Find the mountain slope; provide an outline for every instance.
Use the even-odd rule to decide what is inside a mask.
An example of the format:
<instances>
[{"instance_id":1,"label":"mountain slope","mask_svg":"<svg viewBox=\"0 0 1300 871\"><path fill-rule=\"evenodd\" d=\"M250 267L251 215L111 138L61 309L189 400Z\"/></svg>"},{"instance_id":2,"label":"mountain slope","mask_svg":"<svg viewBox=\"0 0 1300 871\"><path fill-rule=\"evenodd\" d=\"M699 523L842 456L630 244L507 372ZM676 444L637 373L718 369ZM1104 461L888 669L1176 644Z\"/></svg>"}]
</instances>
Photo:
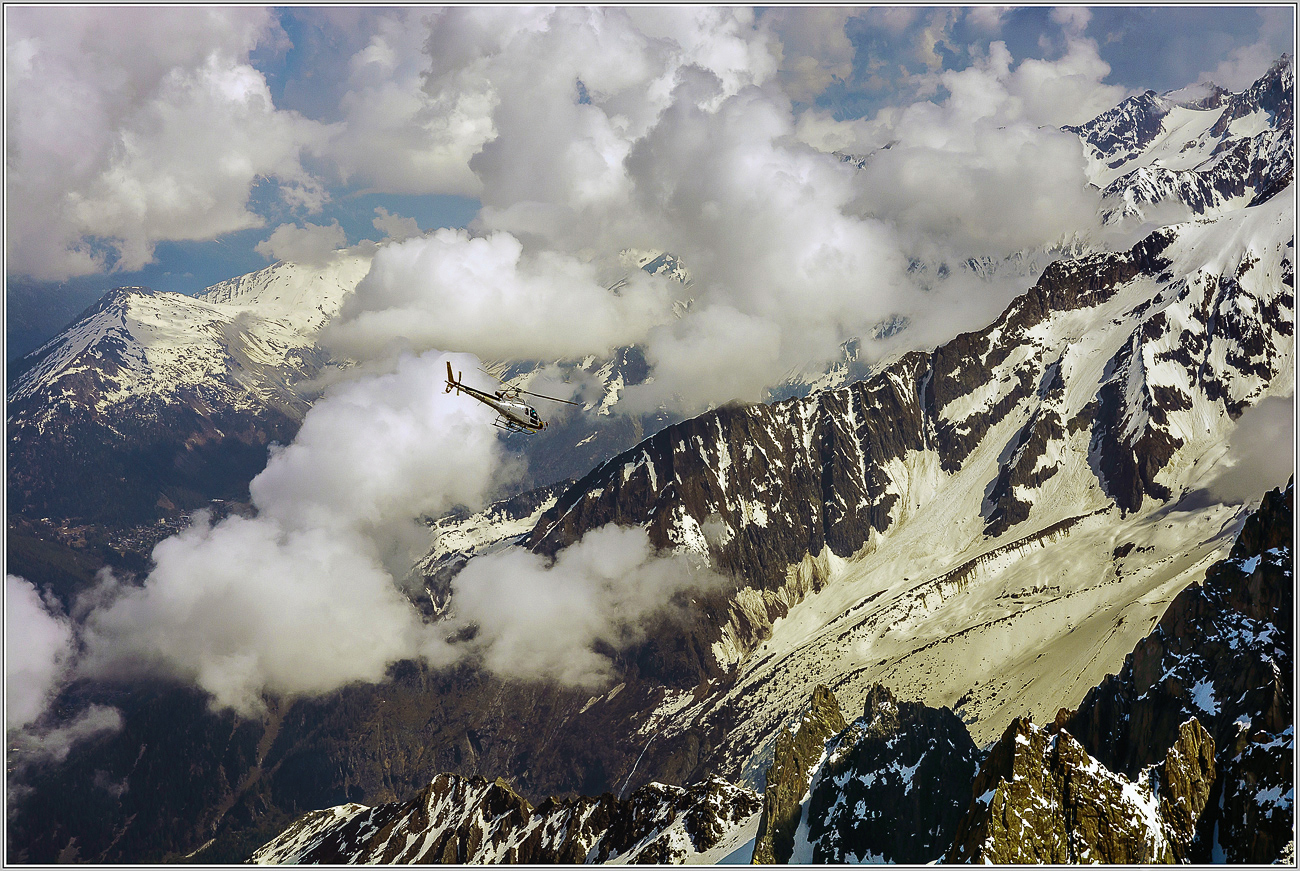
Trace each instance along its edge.
<instances>
[{"instance_id":1,"label":"mountain slope","mask_svg":"<svg viewBox=\"0 0 1300 871\"><path fill-rule=\"evenodd\" d=\"M56 337L15 364L8 390L9 496L11 509L35 515L84 516L121 523L145 520L204 505L212 498L245 499L247 483L264 465L269 442L291 440L310 403L294 387L319 371L326 357L315 345L316 334L367 270L368 258L340 256L328 268L312 269L285 263L215 286L197 297L124 287L107 294Z\"/></svg>"},{"instance_id":2,"label":"mountain slope","mask_svg":"<svg viewBox=\"0 0 1300 871\"><path fill-rule=\"evenodd\" d=\"M1154 632L1140 641L1118 675L1106 677L1077 712L1063 709L1047 728L1018 715L983 755L953 712L899 699L879 684L868 693L863 716L846 726L833 692L819 685L796 722L779 734L751 851L754 863L907 862L1079 863L1264 862L1276 860L1291 836L1294 819L1291 630L1294 484L1268 494L1237 537L1231 553L1173 601ZM354 803L308 813L253 855L260 863L559 862L678 863L708 857L744 858L748 849L736 847L761 805L757 795L710 776L685 789L649 783L624 802L609 796L548 801L535 809L505 783L440 775L414 799L370 809ZM1272 675L1254 690L1261 668Z\"/></svg>"},{"instance_id":3,"label":"mountain slope","mask_svg":"<svg viewBox=\"0 0 1300 871\"><path fill-rule=\"evenodd\" d=\"M1266 74L1241 93L1227 93L1210 82L1158 96L1153 90L1128 99L1084 125L1063 128L1079 135L1089 149L1092 182L1103 189L1103 221L1111 224L1127 219L1170 221L1183 217L1216 215L1269 197L1293 178L1294 150L1293 112L1294 74L1292 59L1285 54ZM1186 211L1170 211L1172 205Z\"/></svg>"}]
</instances>

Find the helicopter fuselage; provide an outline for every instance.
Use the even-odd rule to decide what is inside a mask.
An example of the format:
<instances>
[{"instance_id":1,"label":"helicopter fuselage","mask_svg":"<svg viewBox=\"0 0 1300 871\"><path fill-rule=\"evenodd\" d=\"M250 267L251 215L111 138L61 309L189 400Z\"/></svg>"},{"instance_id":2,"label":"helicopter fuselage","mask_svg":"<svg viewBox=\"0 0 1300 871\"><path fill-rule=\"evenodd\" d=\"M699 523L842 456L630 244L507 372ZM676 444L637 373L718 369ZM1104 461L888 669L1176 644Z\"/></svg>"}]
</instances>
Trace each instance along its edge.
<instances>
[{"instance_id":1,"label":"helicopter fuselage","mask_svg":"<svg viewBox=\"0 0 1300 871\"><path fill-rule=\"evenodd\" d=\"M547 422L540 417L534 407L521 400L521 395L525 394L573 406L581 406L579 402L530 391L503 383L503 389L490 393L465 385L460 377L453 373L451 364L448 360L446 392L463 392L495 410L498 416L494 423L496 427L512 432L535 433L547 428Z\"/></svg>"},{"instance_id":2,"label":"helicopter fuselage","mask_svg":"<svg viewBox=\"0 0 1300 871\"><path fill-rule=\"evenodd\" d=\"M534 433L546 428L547 423L538 416L535 408L517 399L508 398L499 393L491 394L463 384L459 380L449 381L449 385L459 392L463 392L495 410L499 416L493 424L499 428L514 432Z\"/></svg>"}]
</instances>

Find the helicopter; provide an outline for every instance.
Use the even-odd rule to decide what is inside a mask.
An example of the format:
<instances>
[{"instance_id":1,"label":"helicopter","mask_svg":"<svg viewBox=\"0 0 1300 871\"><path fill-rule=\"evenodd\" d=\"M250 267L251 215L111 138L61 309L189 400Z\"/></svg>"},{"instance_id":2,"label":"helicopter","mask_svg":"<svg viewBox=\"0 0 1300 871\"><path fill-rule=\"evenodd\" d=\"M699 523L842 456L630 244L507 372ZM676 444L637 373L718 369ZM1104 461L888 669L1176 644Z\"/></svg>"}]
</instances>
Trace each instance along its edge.
<instances>
[{"instance_id":1,"label":"helicopter","mask_svg":"<svg viewBox=\"0 0 1300 871\"><path fill-rule=\"evenodd\" d=\"M535 393L503 384L503 389L491 394L463 384L463 371L454 376L450 360L447 364L447 383L444 391L449 394L454 388L458 395L463 391L480 402L494 409L499 414L493 425L506 431L530 434L538 432L547 427L547 422L539 417L535 409L521 400L519 395L524 394L576 406L580 403Z\"/></svg>"}]
</instances>

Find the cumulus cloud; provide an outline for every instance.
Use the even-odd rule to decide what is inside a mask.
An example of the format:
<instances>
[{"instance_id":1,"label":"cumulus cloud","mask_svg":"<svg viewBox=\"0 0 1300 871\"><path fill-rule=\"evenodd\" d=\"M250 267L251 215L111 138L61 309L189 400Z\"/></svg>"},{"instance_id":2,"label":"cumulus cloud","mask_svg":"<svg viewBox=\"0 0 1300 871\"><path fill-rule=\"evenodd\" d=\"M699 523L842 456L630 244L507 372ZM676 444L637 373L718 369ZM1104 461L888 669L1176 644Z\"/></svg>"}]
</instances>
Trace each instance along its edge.
<instances>
[{"instance_id":1,"label":"cumulus cloud","mask_svg":"<svg viewBox=\"0 0 1300 871\"><path fill-rule=\"evenodd\" d=\"M184 533L161 542L152 553L155 566L142 586L117 585L110 579L85 617L82 674L113 677L162 672L190 680L211 694L216 703L248 713L258 711L263 693L293 695L325 692L350 681L381 679L387 666L398 659L423 656L438 662L440 636L423 622L399 588L414 559L429 545L429 535L416 518L444 512L457 505L479 506L519 469L487 433L491 411L442 392L446 363L472 370L477 362L463 356L431 353L401 359L393 373L365 377L333 388L310 410L294 443L277 451L249 489L259 513L254 518L230 517L215 524L201 514Z\"/></svg>"},{"instance_id":2,"label":"cumulus cloud","mask_svg":"<svg viewBox=\"0 0 1300 871\"><path fill-rule=\"evenodd\" d=\"M422 234L415 219L389 213L383 206L375 208L376 217L372 221L372 225L384 234L384 238L397 243Z\"/></svg>"},{"instance_id":3,"label":"cumulus cloud","mask_svg":"<svg viewBox=\"0 0 1300 871\"><path fill-rule=\"evenodd\" d=\"M77 655L76 626L53 597L43 596L26 578L5 574L5 686L6 738L8 746L16 752L9 755L12 774L21 781L30 765L64 760L75 744L94 736L119 730L122 724L120 712L108 706L92 705L68 719L58 720L50 714L50 704L68 679Z\"/></svg>"},{"instance_id":4,"label":"cumulus cloud","mask_svg":"<svg viewBox=\"0 0 1300 871\"><path fill-rule=\"evenodd\" d=\"M11 746L19 752L14 755L15 772L21 780L30 767L46 763L59 763L66 759L75 745L89 739L121 730L124 722L121 712L110 706L93 704L73 715L71 719L43 729L29 729L10 736Z\"/></svg>"},{"instance_id":5,"label":"cumulus cloud","mask_svg":"<svg viewBox=\"0 0 1300 871\"><path fill-rule=\"evenodd\" d=\"M1230 91L1240 91L1246 89L1268 70L1281 54L1276 45L1262 38L1260 41L1233 49L1229 56L1220 62L1212 69L1203 71L1198 77L1198 81L1211 81Z\"/></svg>"},{"instance_id":6,"label":"cumulus cloud","mask_svg":"<svg viewBox=\"0 0 1300 871\"><path fill-rule=\"evenodd\" d=\"M320 125L274 107L264 75L248 63L249 54L261 41L278 38L279 30L269 10L248 8L132 9L101 7L33 7L6 12L7 154L8 208L8 270L48 281L103 271L139 269L151 261L155 245L162 240L203 240L264 224L264 219L249 208L250 193L262 178L272 180L286 206L311 212L328 199L323 184L300 163L304 150L323 140Z\"/></svg>"},{"instance_id":7,"label":"cumulus cloud","mask_svg":"<svg viewBox=\"0 0 1300 871\"><path fill-rule=\"evenodd\" d=\"M1082 146L1054 125L1084 120L1125 95L1102 82L1108 72L1078 15L1059 15L1066 48L1055 61L1014 60L1001 42L965 70L928 73L933 99L847 122L815 107L795 115L793 99L807 99L854 58L843 11L774 10L757 21L744 9L550 9L446 9L431 17L424 95L447 105L473 101L489 134L468 161L484 208L468 231L444 231L383 250L329 337L338 351L361 356L398 341L414 348L455 347L498 359L550 359L607 351L619 344L642 344L653 369L651 383L626 392L617 410L642 412L661 402L687 412L734 399L757 400L790 372L834 359L843 342L896 315L925 316L951 299L909 273L909 262L925 257L955 265L970 257L997 258L1050 246L1095 220L1098 193L1088 185ZM627 249L671 251L691 270L690 308L670 316L675 290L633 274L616 292L608 289L627 275L617 256ZM946 10L901 10L870 21L923 32L926 57L941 60L957 19ZM977 325L964 317L994 315L1025 282L948 288L985 299L945 314L949 331ZM868 157L861 173L828 152L838 150ZM800 57L822 58L819 66L801 66Z\"/></svg>"},{"instance_id":8,"label":"cumulus cloud","mask_svg":"<svg viewBox=\"0 0 1300 871\"><path fill-rule=\"evenodd\" d=\"M44 598L32 583L18 576L5 574L5 705L7 729L21 729L39 719L64 677L73 649L73 628L70 620L55 603Z\"/></svg>"},{"instance_id":9,"label":"cumulus cloud","mask_svg":"<svg viewBox=\"0 0 1300 871\"><path fill-rule=\"evenodd\" d=\"M762 24L771 29L781 41L781 62L778 74L785 91L795 101L810 102L823 92L835 79L846 80L852 75L855 50L845 31L845 26L850 18L860 16L860 10L844 7L778 7L764 12Z\"/></svg>"},{"instance_id":10,"label":"cumulus cloud","mask_svg":"<svg viewBox=\"0 0 1300 871\"><path fill-rule=\"evenodd\" d=\"M398 338L417 349L454 346L481 356L500 359L547 359L609 352L617 346L638 341L649 327L670 317L673 290L668 279L638 273L616 290L608 289L620 273L601 274L598 265L549 250L530 256L516 237L502 231L477 238L462 230L442 229L430 235L387 246L377 251L370 271L327 332L324 340L344 353L371 357Z\"/></svg>"},{"instance_id":11,"label":"cumulus cloud","mask_svg":"<svg viewBox=\"0 0 1300 871\"><path fill-rule=\"evenodd\" d=\"M965 21L982 33L995 34L1001 31L1005 17L1012 7L982 5L969 8L965 12Z\"/></svg>"},{"instance_id":12,"label":"cumulus cloud","mask_svg":"<svg viewBox=\"0 0 1300 871\"><path fill-rule=\"evenodd\" d=\"M336 385L310 410L294 443L274 451L266 469L249 486L256 517L231 516L218 522L201 512L189 528L154 547L153 568L141 586L125 584L109 575L79 602L77 675L115 680L160 673L191 682L210 694L213 704L256 716L267 697L323 694L353 681L382 681L389 664L416 658L440 667L472 656L490 670L504 675L590 685L607 675L608 661L592 647L620 648L640 638L640 620L664 607L681 591L717 582L715 575L680 558L655 555L643 530L603 529L560 554L554 564L517 550L474 560L455 582L453 623L425 623L402 588L412 565L431 545L429 529L417 520L458 506L479 507L523 471L517 460L505 453L489 425L494 413L473 401L443 392L446 364L473 373L477 359L433 352L401 358L394 371ZM50 659L60 667L72 633L68 623L46 616L37 635L50 640L23 698L39 699L49 681ZM478 627L473 642L454 644L447 640L471 625ZM27 613L40 609L26 590Z\"/></svg>"},{"instance_id":13,"label":"cumulus cloud","mask_svg":"<svg viewBox=\"0 0 1300 871\"><path fill-rule=\"evenodd\" d=\"M281 224L269 237L255 246L255 251L271 260L282 260L305 264L320 264L326 262L333 253L347 245L346 234L335 220L330 226L321 226L307 222L302 227L292 224Z\"/></svg>"},{"instance_id":14,"label":"cumulus cloud","mask_svg":"<svg viewBox=\"0 0 1300 871\"><path fill-rule=\"evenodd\" d=\"M373 29L366 46L350 58L345 90L340 102L341 122L331 127L324 150L344 180L367 189L406 194L448 193L474 196L479 193L480 181L469 169L469 161L496 133L490 116L495 100L492 91L478 86L476 71L472 68L449 73L461 86L456 88L427 87L432 69L426 43L436 60L438 23L444 13L434 9L414 8L401 10L386 10L369 24Z\"/></svg>"},{"instance_id":15,"label":"cumulus cloud","mask_svg":"<svg viewBox=\"0 0 1300 871\"><path fill-rule=\"evenodd\" d=\"M1213 497L1225 503L1249 503L1258 501L1266 491L1285 485L1294 472L1295 405L1293 397L1269 397L1245 411L1237 421L1230 437L1227 455L1221 467L1207 483L1206 488Z\"/></svg>"},{"instance_id":16,"label":"cumulus cloud","mask_svg":"<svg viewBox=\"0 0 1300 871\"><path fill-rule=\"evenodd\" d=\"M689 554L656 555L644 528L608 526L588 532L580 541L560 552L552 564L539 555L517 548L486 555L470 562L454 581L455 624L477 629L467 646L488 669L505 676L526 679L553 679L569 685L595 687L609 681L612 663L603 650L619 650L644 639L646 619L654 615L672 616L675 596L706 590L722 582L720 577Z\"/></svg>"},{"instance_id":17,"label":"cumulus cloud","mask_svg":"<svg viewBox=\"0 0 1300 871\"><path fill-rule=\"evenodd\" d=\"M1066 34L1072 37L1082 37L1092 17L1092 12L1085 6L1062 6L1053 8L1050 14L1051 21L1061 25Z\"/></svg>"}]
</instances>

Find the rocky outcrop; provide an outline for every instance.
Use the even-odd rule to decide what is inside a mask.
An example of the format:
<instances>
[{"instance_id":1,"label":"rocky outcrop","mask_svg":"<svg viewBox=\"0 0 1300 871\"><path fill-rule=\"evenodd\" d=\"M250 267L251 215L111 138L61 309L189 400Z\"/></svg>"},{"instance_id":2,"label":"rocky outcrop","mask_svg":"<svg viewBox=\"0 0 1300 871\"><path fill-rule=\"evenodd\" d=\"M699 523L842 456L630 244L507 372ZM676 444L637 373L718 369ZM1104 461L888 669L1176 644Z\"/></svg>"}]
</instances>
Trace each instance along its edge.
<instances>
[{"instance_id":1,"label":"rocky outcrop","mask_svg":"<svg viewBox=\"0 0 1300 871\"><path fill-rule=\"evenodd\" d=\"M1061 129L1077 134L1099 156L1103 156L1114 165L1118 165L1138 154L1162 132L1164 118L1174 105L1170 100L1163 99L1152 89L1141 94L1130 97L1085 124L1077 126L1066 126Z\"/></svg>"},{"instance_id":2,"label":"rocky outcrop","mask_svg":"<svg viewBox=\"0 0 1300 871\"><path fill-rule=\"evenodd\" d=\"M1174 863L1186 860L1197 822L1206 804L1213 779L1213 740L1194 718L1183 725L1178 738L1161 763L1141 772L1134 782L1101 766L1067 731L1039 728L1026 718L1015 719L994 747L974 782L974 797L944 861L1003 864L1082 863L1133 864Z\"/></svg>"},{"instance_id":3,"label":"rocky outcrop","mask_svg":"<svg viewBox=\"0 0 1300 871\"><path fill-rule=\"evenodd\" d=\"M634 864L673 864L714 847L730 830L757 812L760 802L754 793L715 778L684 788L652 783L636 791L627 801L608 795L561 800L550 798L535 808L504 782L440 774L413 800L369 808L353 803L309 813L252 855L253 864L579 864L621 859Z\"/></svg>"},{"instance_id":4,"label":"rocky outcrop","mask_svg":"<svg viewBox=\"0 0 1300 871\"><path fill-rule=\"evenodd\" d=\"M1272 490L1245 524L1228 558L1209 568L1204 582L1187 588L1174 599L1152 633L1138 644L1119 672L1088 693L1077 711L1062 713L1061 722L1096 757L1111 768L1131 774L1154 762L1189 717L1203 721L1219 749L1220 772L1211 819L1222 822L1203 835L1196 858L1208 862L1216 851L1249 862L1272 862L1288 840L1294 812L1289 774L1293 733L1293 481L1284 491ZM1252 808L1250 796L1264 796Z\"/></svg>"},{"instance_id":5,"label":"rocky outcrop","mask_svg":"<svg viewBox=\"0 0 1300 871\"><path fill-rule=\"evenodd\" d=\"M808 708L800 719L778 735L772 765L768 768L762 811L752 859L752 864L782 864L790 860L803 809L803 803L809 792L810 779L826 751L826 742L846 727L838 702L828 687L818 686L814 691Z\"/></svg>"},{"instance_id":6,"label":"rocky outcrop","mask_svg":"<svg viewBox=\"0 0 1300 871\"><path fill-rule=\"evenodd\" d=\"M1204 821L1195 861L1254 864L1271 863L1293 864L1294 858L1288 858L1288 851L1294 851L1295 729L1289 726L1279 734L1243 727L1237 743L1220 754L1219 772L1211 807Z\"/></svg>"},{"instance_id":7,"label":"rocky outcrop","mask_svg":"<svg viewBox=\"0 0 1300 871\"><path fill-rule=\"evenodd\" d=\"M952 843L958 823L970 802L970 786L981 757L964 724L949 708L934 709L915 702L898 702L887 688L878 684L868 692L863 715L830 743L825 761L815 774L809 805L807 834L813 863L872 863L923 864L941 856Z\"/></svg>"}]
</instances>

